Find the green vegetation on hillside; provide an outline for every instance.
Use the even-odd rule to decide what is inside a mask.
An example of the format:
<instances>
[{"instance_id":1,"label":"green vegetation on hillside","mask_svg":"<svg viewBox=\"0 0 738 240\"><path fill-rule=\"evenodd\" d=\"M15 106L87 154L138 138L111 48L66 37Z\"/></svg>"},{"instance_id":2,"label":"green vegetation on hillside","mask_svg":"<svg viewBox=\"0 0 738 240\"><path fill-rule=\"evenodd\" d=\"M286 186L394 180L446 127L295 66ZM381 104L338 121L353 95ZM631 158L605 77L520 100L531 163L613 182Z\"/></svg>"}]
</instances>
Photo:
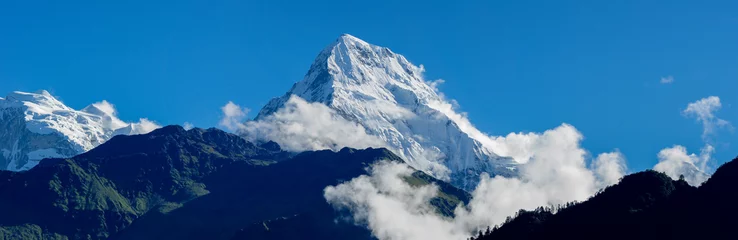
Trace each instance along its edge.
<instances>
[{"instance_id":1,"label":"green vegetation on hillside","mask_svg":"<svg viewBox=\"0 0 738 240\"><path fill-rule=\"evenodd\" d=\"M380 160L403 161L386 149L378 149L305 152L295 155L282 151L272 142L257 146L237 136L215 129L194 129L187 131L177 126L167 126L145 135L117 136L95 149L70 159L45 159L37 167L25 172L0 172L0 239L252 239L287 236L323 236L327 239L371 239L368 229L349 222L335 222L344 214L335 210L323 199L323 189L364 174L367 167ZM442 191L434 202L441 213L450 213L458 203L468 201L468 194L417 171L409 181L419 184L436 183Z\"/></svg>"}]
</instances>

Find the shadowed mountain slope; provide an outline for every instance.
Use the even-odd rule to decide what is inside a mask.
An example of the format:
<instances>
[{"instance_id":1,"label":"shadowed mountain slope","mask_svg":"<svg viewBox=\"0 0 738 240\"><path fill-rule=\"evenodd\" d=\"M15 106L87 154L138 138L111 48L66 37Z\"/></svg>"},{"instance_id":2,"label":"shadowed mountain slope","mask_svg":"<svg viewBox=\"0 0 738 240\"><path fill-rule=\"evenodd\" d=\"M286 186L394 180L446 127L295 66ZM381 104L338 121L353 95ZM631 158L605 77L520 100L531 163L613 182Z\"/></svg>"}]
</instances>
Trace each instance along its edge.
<instances>
[{"instance_id":1,"label":"shadowed mountain slope","mask_svg":"<svg viewBox=\"0 0 738 240\"><path fill-rule=\"evenodd\" d=\"M117 136L89 152L67 159L44 159L33 170L18 172L0 171L0 234L0 238L43 239L228 239L240 236L258 236L254 224L268 226L277 219L290 219L288 226L302 225L307 218L312 227L302 233L311 235L332 232L331 236L342 238L370 238L368 230L346 222L334 222L340 215L331 208L322 197L324 187L364 174L367 166L381 160L403 161L386 149L378 149L304 152L296 155L282 151L272 142L257 146L235 135L215 129L194 129L187 131L178 126L168 126L144 135ZM468 194L417 171L413 178L428 182L437 182L448 195L459 196L437 200L439 211L449 213L458 202L468 201ZM272 228L269 234L281 234L278 228ZM295 234L292 227L284 230Z\"/></svg>"}]
</instances>

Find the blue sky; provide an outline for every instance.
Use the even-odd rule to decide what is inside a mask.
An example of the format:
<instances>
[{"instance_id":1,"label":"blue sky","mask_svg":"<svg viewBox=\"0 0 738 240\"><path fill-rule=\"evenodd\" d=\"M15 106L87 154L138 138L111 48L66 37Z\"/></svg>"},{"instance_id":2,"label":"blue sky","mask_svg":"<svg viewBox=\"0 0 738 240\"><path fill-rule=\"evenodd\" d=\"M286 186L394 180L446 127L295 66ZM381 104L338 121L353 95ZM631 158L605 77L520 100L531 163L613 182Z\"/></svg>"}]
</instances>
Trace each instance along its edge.
<instances>
[{"instance_id":1,"label":"blue sky","mask_svg":"<svg viewBox=\"0 0 738 240\"><path fill-rule=\"evenodd\" d=\"M659 149L680 144L697 153L702 145L702 127L693 119L684 117L681 112L689 103L708 96L720 96L723 106L716 116L731 122L738 122L738 30L738 3L734 1L713 1L706 3L691 1L486 1L464 1L460 3L445 1L325 1L317 2L283 1L135 1L118 2L106 1L11 1L0 2L0 95L14 90L31 91L46 89L72 107L79 109L90 103L105 99L116 105L122 119L132 121L144 116L161 124L179 124L190 122L200 127L216 126L220 116L220 107L231 100L256 111L271 98L281 95L296 81L301 80L317 53L342 33L348 33L375 44L388 47L426 68L426 79L445 79L441 89L447 97L457 100L470 119L481 130L496 136L516 131L544 131L565 122L573 125L585 135L584 147L596 154L618 148L624 153L632 171L653 167ZM722 130L716 137L716 158L722 162L738 155L738 134ZM673 76L673 84L660 84L660 78Z\"/></svg>"}]
</instances>

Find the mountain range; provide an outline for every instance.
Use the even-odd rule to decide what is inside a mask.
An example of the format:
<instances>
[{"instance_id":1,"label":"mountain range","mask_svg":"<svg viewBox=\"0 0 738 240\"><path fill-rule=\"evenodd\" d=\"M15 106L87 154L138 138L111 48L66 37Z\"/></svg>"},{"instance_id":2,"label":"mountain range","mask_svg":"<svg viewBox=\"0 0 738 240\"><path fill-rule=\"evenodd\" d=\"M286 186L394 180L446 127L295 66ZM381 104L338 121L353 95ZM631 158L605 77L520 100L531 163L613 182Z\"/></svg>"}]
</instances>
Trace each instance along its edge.
<instances>
[{"instance_id":1,"label":"mountain range","mask_svg":"<svg viewBox=\"0 0 738 240\"><path fill-rule=\"evenodd\" d=\"M409 62L405 57L386 48L370 44L351 35L344 34L319 53L302 81L297 82L287 93L268 102L255 117L256 121L266 121L285 107L293 97L311 103L326 105L337 118L357 124L365 134L379 140L371 144L353 147L383 147L389 149L409 163L413 167L468 191L472 190L478 183L480 174L515 176L520 160L495 153L495 143L454 111L452 106L423 75L424 69ZM144 118L138 123L126 123L117 118L113 105L105 101L93 104L81 110L76 110L67 106L46 91L40 91L35 93L15 92L0 100L0 152L0 169L18 171L32 169L42 158L65 158L88 151L116 135L145 133L159 127ZM333 150L339 150L344 144L338 141L332 145ZM284 139L257 139L264 142L272 140L284 145ZM295 152L321 149L286 149ZM247 139L256 140L245 132L240 131ZM313 117L307 114L301 118Z\"/></svg>"},{"instance_id":2,"label":"mountain range","mask_svg":"<svg viewBox=\"0 0 738 240\"><path fill-rule=\"evenodd\" d=\"M370 231L351 222L333 222L341 216L323 199L323 188L365 174L368 166L379 161L404 161L386 149L357 150L346 148L336 152L328 150L305 152L294 155L283 151L273 142L255 145L238 136L215 129L193 129L188 131L178 126L166 126L148 134L131 136L119 135L86 153L70 158L51 158L43 160L31 170L18 172L0 170L0 239L251 239L255 236L323 236L327 239L370 239ZM437 183L443 192L438 198L435 205L440 213L451 214L456 205L469 199L467 193L418 171L408 181L423 184Z\"/></svg>"},{"instance_id":3,"label":"mountain range","mask_svg":"<svg viewBox=\"0 0 738 240\"><path fill-rule=\"evenodd\" d=\"M366 174L370 166L386 161L408 164L414 172L403 180L413 186L436 185L438 190L429 208L448 219L453 217L456 207L468 203L481 175L516 177L527 160L506 156L504 147L477 129L423 76L424 67L411 64L403 55L345 34L321 51L302 80L297 82L284 95L270 100L253 120L238 123L239 128L230 133L217 129L185 129L179 126L161 127L146 119L131 124L120 120L112 104L102 101L78 110L68 107L48 92L13 92L0 99L0 239L374 239L373 232L361 223L353 222L349 210L334 207L327 202L324 193L325 187L341 184ZM645 171L625 176L619 183L606 188L586 201L558 206L544 206L532 211L522 210L502 224L479 234L474 240L489 239L591 238L602 239L675 239L732 238L729 229L738 222L732 218L738 196L738 159L721 166L709 180L697 188L656 171ZM302 135L286 134L280 139L263 132L290 130L282 124L297 112L302 120L314 118L328 126L328 130L351 126L338 132L320 132L312 137L321 138L323 133L334 135L320 144L295 147L290 141L304 140Z\"/></svg>"}]
</instances>

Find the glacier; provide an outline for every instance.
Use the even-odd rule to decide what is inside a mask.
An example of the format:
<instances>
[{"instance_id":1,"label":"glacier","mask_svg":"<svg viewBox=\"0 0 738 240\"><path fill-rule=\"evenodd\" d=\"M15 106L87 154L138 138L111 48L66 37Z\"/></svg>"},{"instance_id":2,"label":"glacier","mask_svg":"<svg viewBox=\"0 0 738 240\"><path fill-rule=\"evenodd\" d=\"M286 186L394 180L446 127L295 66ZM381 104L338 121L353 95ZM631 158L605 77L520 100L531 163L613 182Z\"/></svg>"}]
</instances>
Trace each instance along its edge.
<instances>
[{"instance_id":1,"label":"glacier","mask_svg":"<svg viewBox=\"0 0 738 240\"><path fill-rule=\"evenodd\" d=\"M424 68L412 64L403 56L385 47L373 45L351 35L343 34L333 43L321 51L302 80L294 84L290 90L282 96L270 100L259 112L254 121L266 119L280 110L293 98L298 97L308 102L325 104L346 120L357 123L365 128L368 134L378 137L384 141L389 148L402 157L412 166L438 178L448 180L454 185L470 191L477 185L480 175L484 173L509 177L517 174L517 166L522 162L511 157L498 155L505 149L496 149L496 142L477 129L463 117L453 111L452 106L434 86L423 78Z\"/></svg>"},{"instance_id":2,"label":"glacier","mask_svg":"<svg viewBox=\"0 0 738 240\"><path fill-rule=\"evenodd\" d=\"M0 154L0 170L21 171L31 169L44 158L57 158L70 157L87 151L103 143L118 134L144 134L160 126L143 118L140 123L127 123L117 118L114 106L106 101L95 103L81 110L76 110L67 106L53 96L48 91L42 90L34 93L15 91L0 99Z\"/></svg>"}]
</instances>

